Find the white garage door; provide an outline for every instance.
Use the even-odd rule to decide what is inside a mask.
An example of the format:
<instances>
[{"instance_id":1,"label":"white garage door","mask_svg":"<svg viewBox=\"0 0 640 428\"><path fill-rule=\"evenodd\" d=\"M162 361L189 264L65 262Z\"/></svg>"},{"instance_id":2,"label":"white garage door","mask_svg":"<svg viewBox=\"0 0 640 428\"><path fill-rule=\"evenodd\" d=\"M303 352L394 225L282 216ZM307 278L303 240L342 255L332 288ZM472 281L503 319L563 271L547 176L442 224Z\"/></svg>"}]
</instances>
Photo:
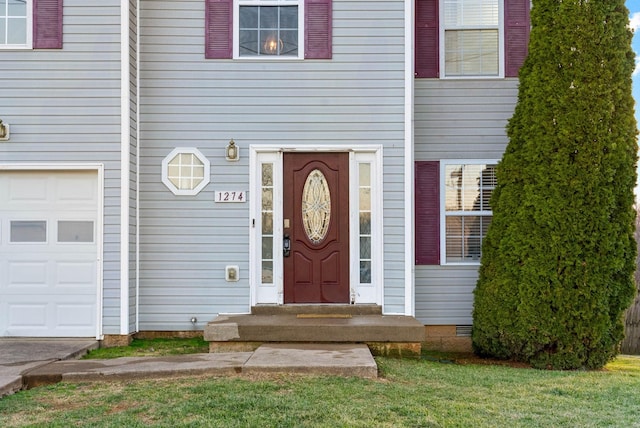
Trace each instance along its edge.
<instances>
[{"instance_id":1,"label":"white garage door","mask_svg":"<svg viewBox=\"0 0 640 428\"><path fill-rule=\"evenodd\" d=\"M98 262L98 174L94 171L0 171L0 336L79 337L96 337Z\"/></svg>"}]
</instances>

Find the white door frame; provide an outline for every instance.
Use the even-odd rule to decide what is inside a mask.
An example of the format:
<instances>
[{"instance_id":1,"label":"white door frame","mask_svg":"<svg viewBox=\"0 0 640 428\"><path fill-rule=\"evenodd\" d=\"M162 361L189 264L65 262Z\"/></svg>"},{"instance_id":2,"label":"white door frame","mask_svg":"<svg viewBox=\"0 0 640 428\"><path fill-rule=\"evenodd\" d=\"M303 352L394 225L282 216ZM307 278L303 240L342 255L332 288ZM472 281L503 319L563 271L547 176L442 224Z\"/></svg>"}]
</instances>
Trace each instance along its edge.
<instances>
[{"instance_id":1,"label":"white door frame","mask_svg":"<svg viewBox=\"0 0 640 428\"><path fill-rule=\"evenodd\" d=\"M99 163L5 163L0 163L0 171L32 171L36 172L51 171L93 171L97 173L98 185L98 200L96 230L96 245L97 249L96 260L96 281L97 285L96 294L96 332L95 336L97 340L101 340L103 333L103 326L102 319L103 311L102 307L103 293L103 263L104 199L104 165Z\"/></svg>"},{"instance_id":2,"label":"white door frame","mask_svg":"<svg viewBox=\"0 0 640 428\"><path fill-rule=\"evenodd\" d=\"M282 305L284 301L284 280L282 251L283 223L283 152L349 152L350 256L350 303L383 305L383 265L383 191L382 169L383 149L382 145L363 145L346 147L338 145L305 146L293 145L251 145L249 149L250 153L250 228L250 261L249 265L250 297L251 307L260 304L273 304ZM359 163L369 163L371 167L371 284L360 284L359 223L359 211L353 207L359 207L359 184L358 167ZM262 283L262 261L261 257L262 241L262 200L261 173L263 163L273 164L273 280L267 284Z\"/></svg>"}]
</instances>

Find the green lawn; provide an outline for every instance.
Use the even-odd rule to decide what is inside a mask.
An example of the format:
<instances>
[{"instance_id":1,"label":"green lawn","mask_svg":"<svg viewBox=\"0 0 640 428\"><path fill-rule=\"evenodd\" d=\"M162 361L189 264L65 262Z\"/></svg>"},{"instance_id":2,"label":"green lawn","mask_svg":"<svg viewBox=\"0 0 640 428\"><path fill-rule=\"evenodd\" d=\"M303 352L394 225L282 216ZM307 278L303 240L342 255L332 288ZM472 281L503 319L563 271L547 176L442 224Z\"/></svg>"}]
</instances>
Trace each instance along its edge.
<instances>
[{"instance_id":1,"label":"green lawn","mask_svg":"<svg viewBox=\"0 0 640 428\"><path fill-rule=\"evenodd\" d=\"M207 353L209 350L209 344L201 337L196 337L187 339L164 339L160 338L156 339L134 339L129 346L120 347L102 348L90 351L83 359L106 359L124 357L161 356L170 355L174 355L198 353Z\"/></svg>"},{"instance_id":2,"label":"green lawn","mask_svg":"<svg viewBox=\"0 0 640 428\"><path fill-rule=\"evenodd\" d=\"M64 383L21 392L0 400L0 427L28 426L57 427L82 426L146 427L154 426L266 427L640 427L640 357L621 357L602 371L551 372L494 365L454 364L450 359L428 356L421 360L376 359L382 375L377 381L354 378L292 376L207 378L203 377L164 380L74 384Z\"/></svg>"}]
</instances>

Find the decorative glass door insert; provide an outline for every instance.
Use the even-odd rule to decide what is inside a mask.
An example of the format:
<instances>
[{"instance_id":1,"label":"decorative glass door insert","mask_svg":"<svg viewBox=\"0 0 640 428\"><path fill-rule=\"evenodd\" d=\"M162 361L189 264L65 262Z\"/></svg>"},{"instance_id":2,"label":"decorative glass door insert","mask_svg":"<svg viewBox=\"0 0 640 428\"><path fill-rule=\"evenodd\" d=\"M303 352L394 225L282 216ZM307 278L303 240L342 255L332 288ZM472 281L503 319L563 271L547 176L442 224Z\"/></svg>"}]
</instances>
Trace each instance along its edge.
<instances>
[{"instance_id":1,"label":"decorative glass door insert","mask_svg":"<svg viewBox=\"0 0 640 428\"><path fill-rule=\"evenodd\" d=\"M302 218L304 229L309 240L314 244L318 244L322 242L326 236L329 226L331 218L331 197L327 181L323 173L318 169L314 169L308 176L303 188L302 201Z\"/></svg>"}]
</instances>

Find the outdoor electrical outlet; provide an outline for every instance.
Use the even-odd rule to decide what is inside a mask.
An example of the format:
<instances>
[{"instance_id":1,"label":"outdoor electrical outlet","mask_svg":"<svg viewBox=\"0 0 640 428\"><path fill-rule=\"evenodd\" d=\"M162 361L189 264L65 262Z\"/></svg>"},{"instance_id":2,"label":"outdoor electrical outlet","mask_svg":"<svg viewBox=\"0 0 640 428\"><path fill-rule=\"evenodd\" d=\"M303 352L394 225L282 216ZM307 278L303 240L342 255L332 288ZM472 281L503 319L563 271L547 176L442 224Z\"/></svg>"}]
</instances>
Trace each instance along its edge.
<instances>
[{"instance_id":1,"label":"outdoor electrical outlet","mask_svg":"<svg viewBox=\"0 0 640 428\"><path fill-rule=\"evenodd\" d=\"M236 265L229 265L231 266L226 266L225 271L225 278L227 282L237 282L239 279L239 267Z\"/></svg>"}]
</instances>

